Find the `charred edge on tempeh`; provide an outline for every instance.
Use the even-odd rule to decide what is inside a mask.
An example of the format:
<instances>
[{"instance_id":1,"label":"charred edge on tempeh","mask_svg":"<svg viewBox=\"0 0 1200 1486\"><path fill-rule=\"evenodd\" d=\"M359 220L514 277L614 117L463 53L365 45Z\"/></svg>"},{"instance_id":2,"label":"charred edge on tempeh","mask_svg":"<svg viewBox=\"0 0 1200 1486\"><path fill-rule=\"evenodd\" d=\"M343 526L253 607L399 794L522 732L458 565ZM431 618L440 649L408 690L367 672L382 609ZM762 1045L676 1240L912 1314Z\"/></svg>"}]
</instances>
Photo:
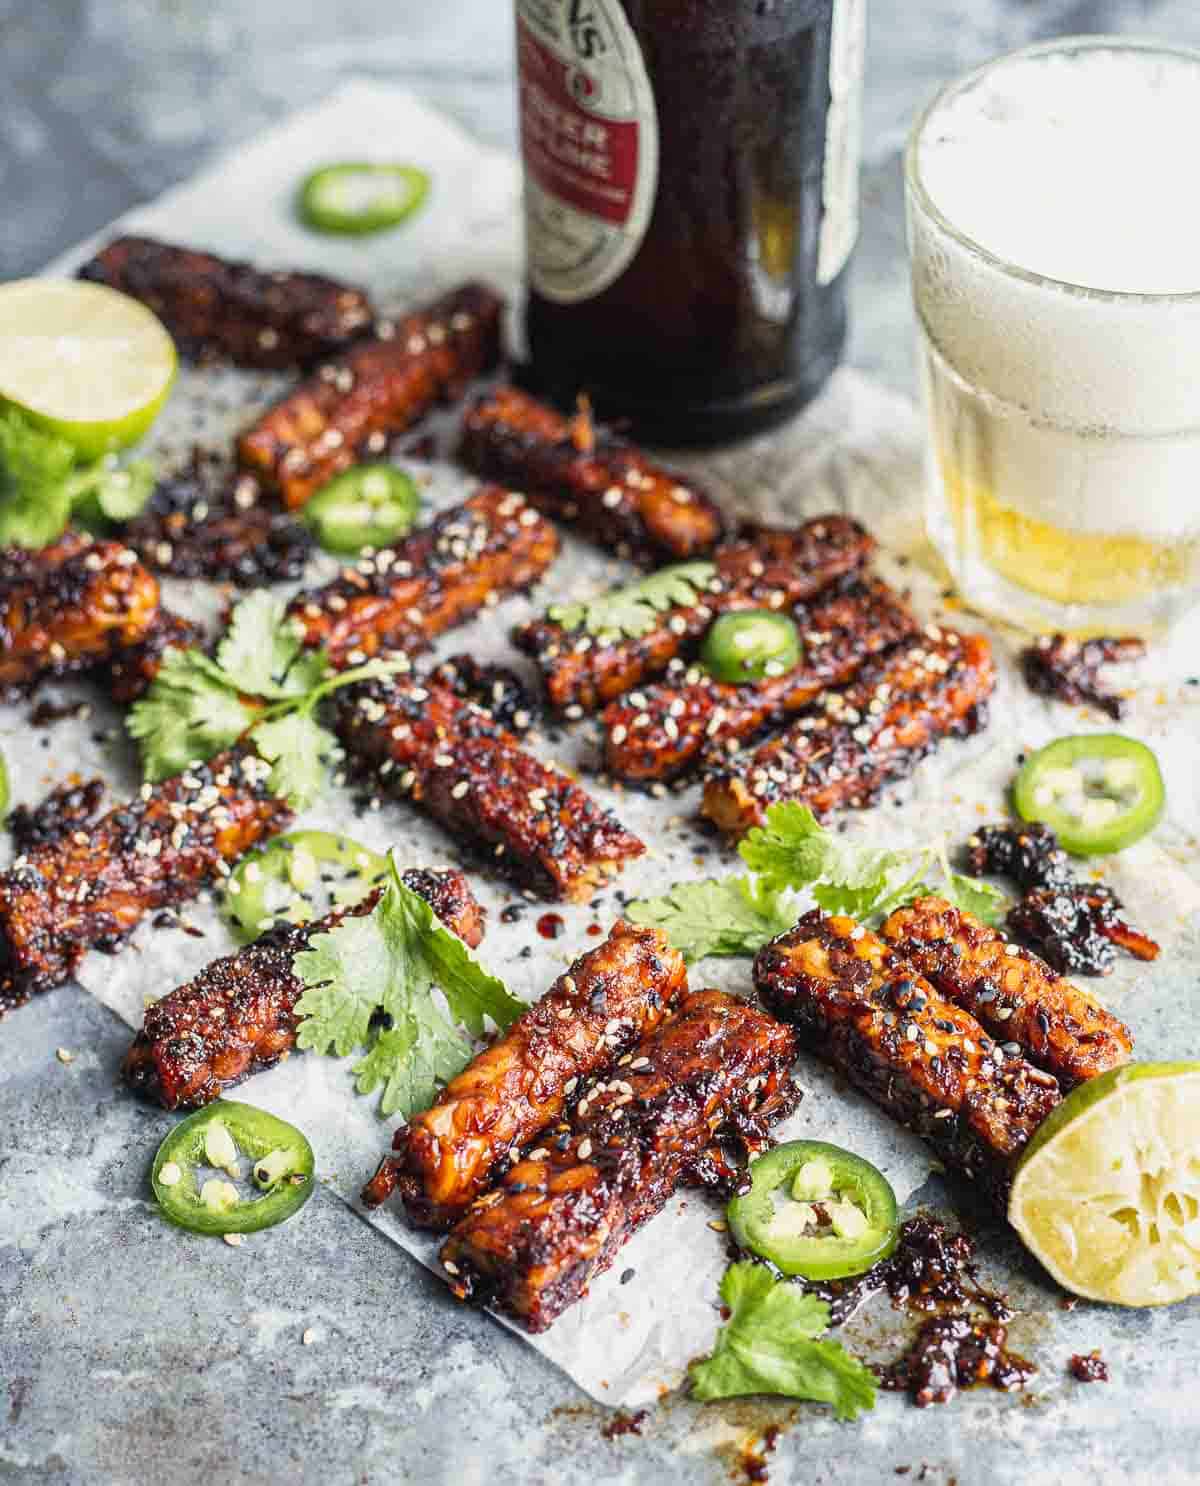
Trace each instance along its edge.
<instances>
[{"instance_id":1,"label":"charred edge on tempeh","mask_svg":"<svg viewBox=\"0 0 1200 1486\"><path fill-rule=\"evenodd\" d=\"M54 543L39 550L0 548L0 694L14 695L32 689L40 681L81 671L108 661L119 649L144 640L159 611L159 585L133 552L117 541L98 541L69 530Z\"/></svg>"},{"instance_id":2,"label":"charred edge on tempeh","mask_svg":"<svg viewBox=\"0 0 1200 1486\"><path fill-rule=\"evenodd\" d=\"M706 555L721 539L725 525L719 507L689 478L659 466L635 447L593 428L586 408L570 420L519 390L506 385L480 398L465 414L461 450L464 463L481 476L523 490L544 514L574 527L615 554L648 566Z\"/></svg>"},{"instance_id":3,"label":"charred edge on tempeh","mask_svg":"<svg viewBox=\"0 0 1200 1486\"><path fill-rule=\"evenodd\" d=\"M107 790L106 782L99 777L79 783L66 782L54 788L36 805L18 805L13 807L6 822L17 855L59 840L76 829L89 828L98 816Z\"/></svg>"},{"instance_id":4,"label":"charred edge on tempeh","mask_svg":"<svg viewBox=\"0 0 1200 1486\"><path fill-rule=\"evenodd\" d=\"M338 696L337 732L349 755L383 792L412 801L446 828L458 843L491 865L492 869L547 899L584 900L630 859L642 855L646 847L566 774L531 755L487 711L437 683L392 677L345 688Z\"/></svg>"},{"instance_id":5,"label":"charred edge on tempeh","mask_svg":"<svg viewBox=\"0 0 1200 1486\"><path fill-rule=\"evenodd\" d=\"M517 735L528 733L538 720L540 711L539 700L530 687L516 672L503 665L481 662L467 653L456 653L433 668L428 675L432 682L448 687L460 699L473 702L490 714L500 726Z\"/></svg>"},{"instance_id":6,"label":"charred edge on tempeh","mask_svg":"<svg viewBox=\"0 0 1200 1486\"><path fill-rule=\"evenodd\" d=\"M398 1189L412 1222L435 1228L448 1228L489 1185L499 1162L512 1160L532 1137L559 1118L569 1099L588 1077L610 1069L643 1037L654 1030L687 989L685 963L660 932L617 921L605 942L579 957L494 1045L483 1052L443 1090L432 1107L398 1129L393 1142L395 1154L386 1158L362 1196L373 1207Z\"/></svg>"},{"instance_id":7,"label":"charred edge on tempeh","mask_svg":"<svg viewBox=\"0 0 1200 1486\"><path fill-rule=\"evenodd\" d=\"M793 1109L797 1097L788 1072L795 1058L795 1035L752 1005L720 991L697 991L603 1081L590 1087L566 1121L541 1133L538 1148L526 1154L454 1229L440 1252L443 1266L457 1295L500 1306L530 1332L541 1332L585 1293L593 1277L610 1266L622 1245L667 1203L681 1181L703 1168L706 1150L743 1115L756 1112L764 1125Z\"/></svg>"},{"instance_id":8,"label":"charred edge on tempeh","mask_svg":"<svg viewBox=\"0 0 1200 1486\"><path fill-rule=\"evenodd\" d=\"M559 538L553 526L528 505L522 496L490 485L479 489L461 504L443 512L395 546L362 558L325 586L297 594L288 612L302 627L304 644L324 647L336 667L356 663L387 648L414 652L426 649L437 635L466 621L504 595L525 590L539 579L559 553Z\"/></svg>"},{"instance_id":9,"label":"charred edge on tempeh","mask_svg":"<svg viewBox=\"0 0 1200 1486\"><path fill-rule=\"evenodd\" d=\"M755 986L769 1011L797 1028L803 1043L904 1125L927 1140L947 1165L978 1183L997 1208L1003 1212L1015 1165L1033 1134L1061 1098L1054 1076L1028 1063L1015 1042L996 1043L972 1015L943 996L915 969L852 919L811 910L790 930L760 951L754 965Z\"/></svg>"},{"instance_id":10,"label":"charred edge on tempeh","mask_svg":"<svg viewBox=\"0 0 1200 1486\"><path fill-rule=\"evenodd\" d=\"M482 285L466 284L413 314L376 328L376 334L329 361L269 409L237 441L239 461L280 493L289 509L303 505L318 488L357 460L359 448L374 435L389 435L408 429L437 404L459 397L469 381L494 367L499 355L502 300Z\"/></svg>"},{"instance_id":11,"label":"charred edge on tempeh","mask_svg":"<svg viewBox=\"0 0 1200 1486\"><path fill-rule=\"evenodd\" d=\"M665 610L655 628L642 637L609 639L567 629L546 617L521 627L514 633L514 644L537 660L549 704L566 715L594 711L642 683L662 674L676 656L694 656L709 625L719 613L749 609L787 610L809 600L843 576L861 569L875 547L872 539L854 520L829 514L788 530L760 529L752 539L726 543L713 553L716 576L697 602Z\"/></svg>"},{"instance_id":12,"label":"charred edge on tempeh","mask_svg":"<svg viewBox=\"0 0 1200 1486\"><path fill-rule=\"evenodd\" d=\"M1132 1035L1126 1027L1082 990L1066 981L1033 953L1003 939L999 933L942 899L928 896L891 914L881 932L900 957L912 964L944 995L974 1015L995 1037L1019 1043L1030 1061L1055 1075L1064 1089L1128 1062L1132 1052Z\"/></svg>"},{"instance_id":13,"label":"charred edge on tempeh","mask_svg":"<svg viewBox=\"0 0 1200 1486\"><path fill-rule=\"evenodd\" d=\"M668 679L649 688L635 699L627 697L609 704L603 715L606 769L614 776L633 781L669 780L695 766L703 753L732 752L767 726L807 707L826 687L845 685L865 662L915 631L917 624L908 608L884 582L849 580L845 592L822 598L794 613L803 646L802 658L794 668L749 684L720 683L697 666L686 671L680 680Z\"/></svg>"},{"instance_id":14,"label":"charred edge on tempeh","mask_svg":"<svg viewBox=\"0 0 1200 1486\"><path fill-rule=\"evenodd\" d=\"M364 290L315 274L260 270L249 264L224 260L215 255L142 237L126 236L115 239L79 270L79 277L111 287L142 301L164 322L183 355L196 360L227 359L238 365L264 369L301 367L340 350L369 327L373 311Z\"/></svg>"},{"instance_id":15,"label":"charred edge on tempeh","mask_svg":"<svg viewBox=\"0 0 1200 1486\"><path fill-rule=\"evenodd\" d=\"M161 607L145 635L134 644L117 647L108 661L97 673L112 699L119 704L129 704L139 699L149 688L161 669L167 651L173 649L183 650L203 646L205 637L200 627L170 610Z\"/></svg>"},{"instance_id":16,"label":"charred edge on tempeh","mask_svg":"<svg viewBox=\"0 0 1200 1486\"><path fill-rule=\"evenodd\" d=\"M74 973L90 947L112 952L120 947L149 911L190 900L252 846L286 828L293 817L288 806L266 790L271 767L251 752L235 748L156 786L145 785L134 801L112 810L92 825L20 856L0 878L0 1011L22 1004L33 994L61 984Z\"/></svg>"},{"instance_id":17,"label":"charred edge on tempeh","mask_svg":"<svg viewBox=\"0 0 1200 1486\"><path fill-rule=\"evenodd\" d=\"M148 1008L143 1027L126 1056L122 1070L125 1082L141 1095L171 1109L199 1107L218 1097L226 1088L286 1057L294 1046L299 1019L295 1008L306 988L293 971L294 958L318 936L339 925L346 917L368 914L380 899L377 889L361 903L300 926L281 921L240 952L216 960L190 982L178 987ZM437 916L473 949L485 932L483 912L462 872L412 869L401 874L405 884L428 902Z\"/></svg>"},{"instance_id":18,"label":"charred edge on tempeh","mask_svg":"<svg viewBox=\"0 0 1200 1486\"><path fill-rule=\"evenodd\" d=\"M767 809L778 801L797 801L809 806L819 818L845 807L862 808L875 802L884 786L908 776L944 737L970 737L986 723L986 704L996 682L990 643L981 635L965 635L931 626L914 644L904 645L865 666L847 689L826 694L822 713L804 717L748 754L717 761L707 769L701 813L734 838L765 821Z\"/></svg>"}]
</instances>

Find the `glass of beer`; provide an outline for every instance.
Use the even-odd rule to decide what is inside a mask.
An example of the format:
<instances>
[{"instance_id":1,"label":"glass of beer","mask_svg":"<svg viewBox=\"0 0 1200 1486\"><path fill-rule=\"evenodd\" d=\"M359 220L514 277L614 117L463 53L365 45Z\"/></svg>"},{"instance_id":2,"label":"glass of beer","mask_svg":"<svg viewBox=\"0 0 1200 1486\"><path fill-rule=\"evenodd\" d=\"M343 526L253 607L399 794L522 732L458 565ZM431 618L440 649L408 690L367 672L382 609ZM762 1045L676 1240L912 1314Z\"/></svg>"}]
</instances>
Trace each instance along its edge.
<instances>
[{"instance_id":1,"label":"glass of beer","mask_svg":"<svg viewBox=\"0 0 1200 1486\"><path fill-rule=\"evenodd\" d=\"M915 123L906 157L907 221L923 378L930 424L927 528L968 605L1035 631L1150 634L1165 628L1200 599L1200 206L1184 163L1200 131L1200 51L1091 36L1038 45L995 60L942 90Z\"/></svg>"}]
</instances>

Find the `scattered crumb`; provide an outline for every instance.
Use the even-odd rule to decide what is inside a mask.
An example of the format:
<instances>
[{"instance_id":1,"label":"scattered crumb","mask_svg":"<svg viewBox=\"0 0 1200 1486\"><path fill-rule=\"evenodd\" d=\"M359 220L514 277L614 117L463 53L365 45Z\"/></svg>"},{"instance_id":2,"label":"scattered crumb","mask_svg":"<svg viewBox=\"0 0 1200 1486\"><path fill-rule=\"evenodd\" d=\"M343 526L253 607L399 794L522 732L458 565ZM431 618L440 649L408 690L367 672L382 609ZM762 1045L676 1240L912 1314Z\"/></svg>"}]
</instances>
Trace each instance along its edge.
<instances>
[{"instance_id":1,"label":"scattered crumb","mask_svg":"<svg viewBox=\"0 0 1200 1486\"><path fill-rule=\"evenodd\" d=\"M72 1063L75 1057L73 1052L63 1047L59 1047L56 1051L56 1057L59 1062L65 1065Z\"/></svg>"}]
</instances>

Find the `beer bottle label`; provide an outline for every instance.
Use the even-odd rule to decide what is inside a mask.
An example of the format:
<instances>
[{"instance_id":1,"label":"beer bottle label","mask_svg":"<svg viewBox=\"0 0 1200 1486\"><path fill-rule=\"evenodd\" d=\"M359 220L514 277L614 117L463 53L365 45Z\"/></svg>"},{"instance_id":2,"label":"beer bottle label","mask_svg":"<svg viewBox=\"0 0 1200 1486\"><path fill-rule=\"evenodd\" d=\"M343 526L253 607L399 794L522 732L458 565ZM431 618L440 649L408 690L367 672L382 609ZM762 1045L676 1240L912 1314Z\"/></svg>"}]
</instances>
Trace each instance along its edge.
<instances>
[{"instance_id":1,"label":"beer bottle label","mask_svg":"<svg viewBox=\"0 0 1200 1486\"><path fill-rule=\"evenodd\" d=\"M654 98L641 51L618 0L516 0L521 138L525 169L525 212L529 278L534 288L548 300L567 305L595 296L620 277L638 251L650 222L658 179L658 126Z\"/></svg>"},{"instance_id":2,"label":"beer bottle label","mask_svg":"<svg viewBox=\"0 0 1200 1486\"><path fill-rule=\"evenodd\" d=\"M865 44L866 0L833 0L829 85L830 99L827 112L822 193L823 210L818 249L817 282L823 285L835 279L847 262L857 238L859 226L858 174L861 143L861 99Z\"/></svg>"}]
</instances>

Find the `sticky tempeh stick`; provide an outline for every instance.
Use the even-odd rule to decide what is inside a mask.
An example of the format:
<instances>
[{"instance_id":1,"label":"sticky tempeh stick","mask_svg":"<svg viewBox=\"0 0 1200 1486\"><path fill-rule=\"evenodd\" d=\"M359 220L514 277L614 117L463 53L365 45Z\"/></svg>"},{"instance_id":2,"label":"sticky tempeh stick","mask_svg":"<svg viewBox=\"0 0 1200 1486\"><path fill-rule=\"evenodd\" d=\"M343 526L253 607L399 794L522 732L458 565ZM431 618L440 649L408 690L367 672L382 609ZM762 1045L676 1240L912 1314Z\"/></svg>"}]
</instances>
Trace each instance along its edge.
<instances>
[{"instance_id":1,"label":"sticky tempeh stick","mask_svg":"<svg viewBox=\"0 0 1200 1486\"><path fill-rule=\"evenodd\" d=\"M899 956L916 967L944 996L966 1009L997 1039L1019 1043L1029 1061L1055 1075L1064 1089L1128 1062L1133 1048L1130 1030L1086 992L1060 976L1035 954L1007 940L976 918L937 897L925 897L889 916L880 932Z\"/></svg>"},{"instance_id":2,"label":"sticky tempeh stick","mask_svg":"<svg viewBox=\"0 0 1200 1486\"><path fill-rule=\"evenodd\" d=\"M530 754L489 712L438 682L394 677L345 688L338 696L337 732L348 753L382 791L412 802L443 825L462 846L489 862L494 870L544 898L582 901L646 847L567 775Z\"/></svg>"},{"instance_id":3,"label":"sticky tempeh stick","mask_svg":"<svg viewBox=\"0 0 1200 1486\"><path fill-rule=\"evenodd\" d=\"M539 1145L505 1173L496 1189L480 1198L443 1244L440 1260L457 1294L501 1307L530 1332L542 1332L585 1292L593 1277L609 1267L623 1244L665 1205L714 1140L736 1128L739 1117L756 1115L764 1124L789 1112L796 1100L788 1072L796 1054L793 1033L755 1007L724 992L709 990L689 995L678 1011L634 1048L632 1058L587 1090L559 1131L543 1133Z\"/></svg>"},{"instance_id":4,"label":"sticky tempeh stick","mask_svg":"<svg viewBox=\"0 0 1200 1486\"><path fill-rule=\"evenodd\" d=\"M282 921L237 953L215 960L191 981L171 991L147 1009L143 1026L122 1063L122 1077L138 1093L170 1110L196 1108L212 1101L233 1085L289 1055L294 1046L299 1019L295 1009L306 988L292 968L294 959L315 937L339 925L346 917L368 913L378 900L378 890L350 910L336 910L318 920L297 926ZM483 936L483 912L462 872L412 869L401 874L405 885L425 899L443 923L473 948Z\"/></svg>"},{"instance_id":5,"label":"sticky tempeh stick","mask_svg":"<svg viewBox=\"0 0 1200 1486\"><path fill-rule=\"evenodd\" d=\"M945 1163L977 1183L1002 1212L1017 1161L1039 1125L1061 1099L1054 1076L1030 1065L1015 1044L998 1044L969 1012L942 996L918 971L852 919L811 910L791 930L760 950L754 965L754 982L766 1008L799 1031L801 1042L905 1126L926 1139Z\"/></svg>"},{"instance_id":6,"label":"sticky tempeh stick","mask_svg":"<svg viewBox=\"0 0 1200 1486\"><path fill-rule=\"evenodd\" d=\"M316 274L261 270L247 263L224 260L216 255L137 236L123 236L112 241L79 270L79 277L110 286L143 302L161 318L184 355L194 359L227 359L238 365L263 369L302 367L339 350L369 327L373 310L364 290Z\"/></svg>"},{"instance_id":7,"label":"sticky tempeh stick","mask_svg":"<svg viewBox=\"0 0 1200 1486\"><path fill-rule=\"evenodd\" d=\"M718 506L689 478L661 467L632 445L594 429L586 409L570 420L516 388L505 386L479 399L465 414L461 450L463 461L480 476L524 491L545 515L575 528L616 555L650 566L702 556L710 552L723 536L724 521Z\"/></svg>"},{"instance_id":8,"label":"sticky tempeh stick","mask_svg":"<svg viewBox=\"0 0 1200 1486\"><path fill-rule=\"evenodd\" d=\"M677 656L694 656L709 625L719 613L749 609L787 610L809 600L843 576L862 567L874 549L874 542L856 522L833 514L811 520L794 529L760 529L751 537L724 544L711 555L717 575L694 603L666 609L652 631L638 638L596 636L569 630L546 617L518 629L513 643L537 660L550 706L570 717L593 711L663 672Z\"/></svg>"},{"instance_id":9,"label":"sticky tempeh stick","mask_svg":"<svg viewBox=\"0 0 1200 1486\"><path fill-rule=\"evenodd\" d=\"M90 947L110 952L120 947L149 911L191 900L250 848L289 826L293 815L286 803L270 794L265 785L272 768L253 753L235 748L156 786L146 785L134 800L109 812L94 824L20 855L0 877L0 1012L21 1005L33 995L69 980Z\"/></svg>"},{"instance_id":10,"label":"sticky tempeh stick","mask_svg":"<svg viewBox=\"0 0 1200 1486\"><path fill-rule=\"evenodd\" d=\"M472 379L489 370L499 357L501 299L482 285L466 284L420 310L377 328L374 335L320 366L312 375L270 408L237 440L238 459L268 486L279 491L287 508L301 507L317 489L361 457L357 451L373 436L403 433L439 403L455 399Z\"/></svg>"},{"instance_id":11,"label":"sticky tempeh stick","mask_svg":"<svg viewBox=\"0 0 1200 1486\"><path fill-rule=\"evenodd\" d=\"M873 803L885 785L908 776L942 738L971 736L986 723L986 703L996 684L990 644L982 635L963 635L931 625L912 645L903 645L866 666L846 690L826 695L823 715L805 716L749 753L714 763L707 772L701 812L732 838L763 822L770 804L791 799L809 806L819 818L844 807L861 808Z\"/></svg>"},{"instance_id":12,"label":"sticky tempeh stick","mask_svg":"<svg viewBox=\"0 0 1200 1486\"><path fill-rule=\"evenodd\" d=\"M744 684L723 684L695 666L679 680L667 679L643 690L635 703L629 696L610 703L603 714L605 767L614 776L639 783L673 779L698 764L702 754L718 757L722 751L733 752L772 721L780 721L810 705L825 688L847 684L866 661L916 630L916 621L901 599L880 580L854 582L844 592L822 597L793 614L801 633L802 657L798 664L779 675Z\"/></svg>"},{"instance_id":13,"label":"sticky tempeh stick","mask_svg":"<svg viewBox=\"0 0 1200 1486\"><path fill-rule=\"evenodd\" d=\"M397 1129L392 1149L363 1195L374 1206L398 1189L411 1220L425 1227L448 1228L488 1186L499 1163L511 1161L538 1132L558 1119L571 1096L586 1078L613 1067L640 1039L657 1027L687 988L685 963L660 932L617 921L605 942L584 954L505 1033L447 1085L432 1107Z\"/></svg>"}]
</instances>

